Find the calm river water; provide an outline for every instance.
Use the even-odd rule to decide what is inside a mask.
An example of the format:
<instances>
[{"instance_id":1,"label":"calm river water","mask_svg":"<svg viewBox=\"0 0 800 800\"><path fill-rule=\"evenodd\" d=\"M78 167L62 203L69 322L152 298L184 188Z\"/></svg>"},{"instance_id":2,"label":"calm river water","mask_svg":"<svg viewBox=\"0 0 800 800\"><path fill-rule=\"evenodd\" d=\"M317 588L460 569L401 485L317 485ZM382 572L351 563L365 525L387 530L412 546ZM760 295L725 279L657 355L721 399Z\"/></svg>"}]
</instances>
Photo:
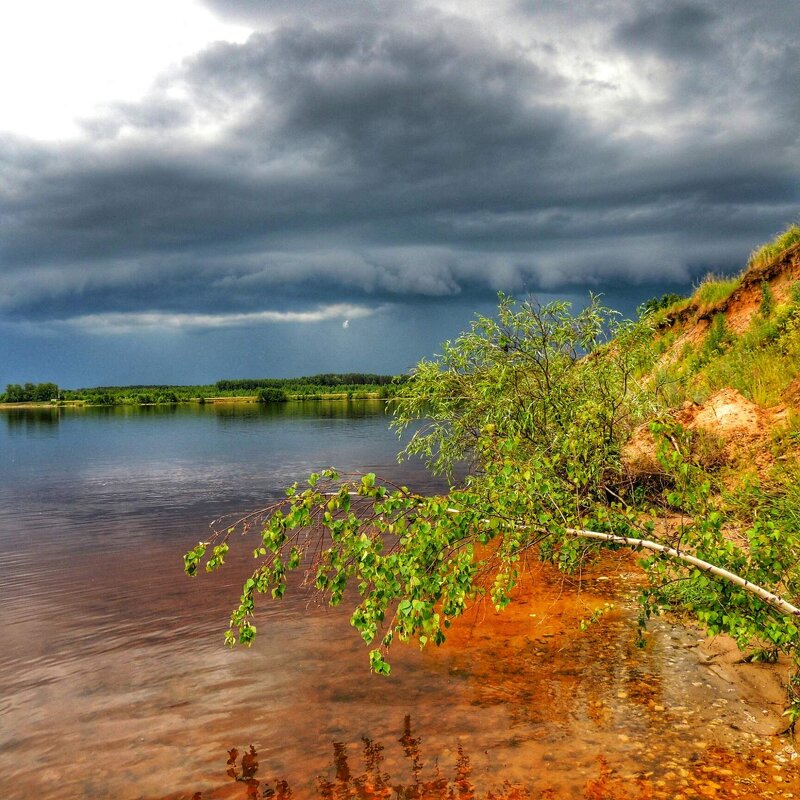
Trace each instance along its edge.
<instances>
[{"instance_id":1,"label":"calm river water","mask_svg":"<svg viewBox=\"0 0 800 800\"><path fill-rule=\"evenodd\" d=\"M761 740L741 729L756 710L696 657L696 635L661 624L645 650L635 648L629 596L636 582L635 567L622 555L599 564L577 588L547 570L534 566L517 602L503 616L479 607L456 627L442 650L395 649L391 679L370 676L363 644L348 624L346 609L317 608L301 595L262 605L255 647L230 651L221 644L228 614L236 598L249 542L223 572L190 580L182 574L182 553L201 538L213 517L263 506L316 467L371 470L429 492L441 488L417 465L394 462L398 444L379 400L260 407L255 405L181 406L169 409L4 410L0 421L0 799L111 798L295 798L398 797L593 798L800 797L791 755L781 740ZM616 607L583 634L579 622L608 601Z\"/></svg>"}]
</instances>

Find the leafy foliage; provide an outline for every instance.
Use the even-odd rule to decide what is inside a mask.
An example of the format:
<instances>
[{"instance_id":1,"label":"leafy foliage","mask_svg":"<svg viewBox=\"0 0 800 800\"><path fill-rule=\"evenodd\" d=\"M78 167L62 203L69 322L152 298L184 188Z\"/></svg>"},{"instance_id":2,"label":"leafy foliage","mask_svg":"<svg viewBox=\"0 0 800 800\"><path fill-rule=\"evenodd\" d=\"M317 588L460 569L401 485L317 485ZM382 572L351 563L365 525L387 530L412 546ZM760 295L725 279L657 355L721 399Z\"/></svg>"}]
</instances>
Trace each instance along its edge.
<instances>
[{"instance_id":1,"label":"leafy foliage","mask_svg":"<svg viewBox=\"0 0 800 800\"><path fill-rule=\"evenodd\" d=\"M637 313L640 318L646 315L655 313L669 308L685 300L684 296L674 293L665 293L663 295L651 298L642 303L637 309Z\"/></svg>"},{"instance_id":2,"label":"leafy foliage","mask_svg":"<svg viewBox=\"0 0 800 800\"><path fill-rule=\"evenodd\" d=\"M618 465L619 445L636 421L650 408L650 393L635 380L651 361L649 326L620 321L619 316L593 298L588 306L573 316L569 303L557 302L542 306L529 302L517 307L511 299L502 295L497 318L477 317L468 333L444 345L442 357L431 361L424 360L414 369L408 390L394 401L395 427L402 433L412 420L425 419L428 424L415 434L404 453L423 456L436 472L449 472L457 461L477 452L476 446L488 432L504 440L517 440L520 453L547 453L565 474L573 470L576 459L583 463L592 462L595 476Z\"/></svg>"},{"instance_id":3,"label":"leafy foliage","mask_svg":"<svg viewBox=\"0 0 800 800\"><path fill-rule=\"evenodd\" d=\"M527 558L549 559L564 571L573 571L604 547L630 546L659 551L642 559L648 582L641 596L642 620L680 602L711 631L731 633L741 645L755 642L769 650L795 652L798 617L786 614L777 595L800 596L797 526L789 526L779 504L763 501L738 542L728 536L728 525L737 518L687 433L667 416L659 415L651 373L655 357L648 315L637 323L623 321L595 299L574 315L568 303L518 303L502 295L496 318L478 316L468 332L445 344L441 356L420 362L394 406L394 426L401 432L420 419L425 423L412 437L403 454L423 457L432 470L452 475L457 464L468 464L467 476L445 495L424 496L378 479L374 474L344 476L331 469L311 475L305 485L290 486L285 499L212 536L185 555L185 570L192 576L203 562L209 572L222 565L232 533L259 529L253 555L258 564L245 583L225 641L251 644L256 634L254 619L258 595L280 599L286 591L289 572L301 570L305 583L332 605L353 600L352 623L369 646L372 671L388 674L387 652L393 641L443 644L452 621L480 596L489 599L498 610L507 605ZM648 418L658 442L663 475L658 485L635 484L624 468L620 450L632 431ZM710 337L715 350L726 345L724 324ZM738 575L765 588L758 597Z\"/></svg>"},{"instance_id":4,"label":"leafy foliage","mask_svg":"<svg viewBox=\"0 0 800 800\"><path fill-rule=\"evenodd\" d=\"M759 307L759 313L762 318L769 319L775 311L775 302L773 293L768 282L762 281L760 288L761 288L761 301Z\"/></svg>"},{"instance_id":5,"label":"leafy foliage","mask_svg":"<svg viewBox=\"0 0 800 800\"><path fill-rule=\"evenodd\" d=\"M721 486L716 486L713 477L690 457L691 445L689 434L676 424L668 422L653 424L653 430L662 435L659 459L672 484L662 497L673 515L677 514L680 521L664 538L680 548L733 573L756 585L774 587L790 597L800 597L800 572L796 556L800 543L796 529L775 497L758 486L747 487L751 517L749 526L735 538L728 533L730 524L743 522ZM676 598L712 633L727 633L743 648L752 643L774 651L793 651L797 644L800 620L762 601L742 587L695 569L688 571L678 561L651 556L643 561L650 584L644 595L643 615L672 606Z\"/></svg>"},{"instance_id":6,"label":"leafy foliage","mask_svg":"<svg viewBox=\"0 0 800 800\"><path fill-rule=\"evenodd\" d=\"M258 389L257 396L258 402L265 403L285 402L289 399L287 394L283 389L268 387Z\"/></svg>"},{"instance_id":7,"label":"leafy foliage","mask_svg":"<svg viewBox=\"0 0 800 800\"><path fill-rule=\"evenodd\" d=\"M450 470L457 461L468 457L475 467L462 485L445 496L426 497L378 482L373 474L343 480L333 469L310 477L306 488L291 487L286 499L249 520L263 522L260 542L253 554L262 562L244 585L239 604L232 614L228 641L251 642L256 633L252 620L258 593L278 598L285 593L287 572L301 566L311 570L307 581L334 606L342 602L347 585L357 589L360 599L351 620L367 643L381 643L371 654L371 667L378 672L389 671L383 655L393 640L443 643L450 623L475 598L486 594L499 609L508 603L522 563L540 545L542 554L568 569L596 546L577 541L566 529L597 519L595 509L606 504L606 491L622 477L619 450L628 432L650 409L649 393L635 379L648 358L648 328L623 322L595 300L574 316L566 303L516 305L503 296L497 319L478 317L470 331L446 346L440 359L418 364L403 396L395 401L395 425L401 430L422 416L430 423L411 439L405 454L423 454L435 470ZM202 544L186 555L186 571L193 575L211 542ZM234 529L217 534L225 543ZM212 557L206 568L215 569L219 562Z\"/></svg>"},{"instance_id":8,"label":"leafy foliage","mask_svg":"<svg viewBox=\"0 0 800 800\"><path fill-rule=\"evenodd\" d=\"M0 396L0 401L9 403L30 402L47 402L58 398L60 390L57 384L49 382L36 384L28 383L23 385L17 384L8 384L5 393Z\"/></svg>"}]
</instances>

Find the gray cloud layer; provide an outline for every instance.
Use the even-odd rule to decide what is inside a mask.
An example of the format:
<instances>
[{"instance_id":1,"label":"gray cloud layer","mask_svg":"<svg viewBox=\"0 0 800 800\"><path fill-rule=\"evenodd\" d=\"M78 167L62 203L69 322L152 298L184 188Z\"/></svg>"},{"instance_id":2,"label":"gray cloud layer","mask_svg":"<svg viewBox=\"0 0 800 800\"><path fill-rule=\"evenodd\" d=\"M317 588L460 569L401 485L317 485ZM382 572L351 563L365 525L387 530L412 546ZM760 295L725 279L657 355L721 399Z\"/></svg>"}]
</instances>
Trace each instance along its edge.
<instances>
[{"instance_id":1,"label":"gray cloud layer","mask_svg":"<svg viewBox=\"0 0 800 800\"><path fill-rule=\"evenodd\" d=\"M46 321L137 320L239 315L309 310L345 303L352 314L437 298L484 298L496 290L527 291L684 283L705 270L738 268L750 248L798 215L800 169L798 80L800 9L795 2L599 3L579 9L562 1L499 4L490 24L420 4L375 3L333 2L207 2L211 9L260 29L244 44L215 44L161 78L142 102L117 104L84 121L84 137L67 143L45 144L0 134L0 312L9 320Z\"/></svg>"}]
</instances>

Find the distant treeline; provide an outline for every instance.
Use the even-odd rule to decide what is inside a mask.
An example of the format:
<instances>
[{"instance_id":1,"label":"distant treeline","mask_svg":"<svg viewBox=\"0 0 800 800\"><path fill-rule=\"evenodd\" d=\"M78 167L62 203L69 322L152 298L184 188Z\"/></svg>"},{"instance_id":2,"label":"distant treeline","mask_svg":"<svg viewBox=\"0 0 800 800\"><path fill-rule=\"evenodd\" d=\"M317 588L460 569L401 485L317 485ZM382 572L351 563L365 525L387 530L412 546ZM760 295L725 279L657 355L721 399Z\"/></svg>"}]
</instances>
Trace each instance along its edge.
<instances>
[{"instance_id":1,"label":"distant treeline","mask_svg":"<svg viewBox=\"0 0 800 800\"><path fill-rule=\"evenodd\" d=\"M69 402L79 401L91 405L136 405L167 404L193 401L204 402L215 397L254 397L260 402L279 402L295 398L308 399L330 395L346 396L351 398L392 396L405 381L407 377L357 373L328 374L286 379L257 379L223 380L207 385L154 385L106 386L76 389L64 389L53 383L8 384L4 394L0 394L0 402L11 403L64 401Z\"/></svg>"},{"instance_id":2,"label":"distant treeline","mask_svg":"<svg viewBox=\"0 0 800 800\"><path fill-rule=\"evenodd\" d=\"M59 387L54 383L25 383L24 385L16 384L7 384L6 391L1 397L4 402L46 402L59 397Z\"/></svg>"},{"instance_id":3,"label":"distant treeline","mask_svg":"<svg viewBox=\"0 0 800 800\"><path fill-rule=\"evenodd\" d=\"M244 391L251 392L264 388L282 389L290 394L294 393L303 394L309 391L316 393L321 390L330 391L356 388L389 386L404 381L404 377L373 374L353 373L342 374L322 374L297 378L281 379L249 379L221 380L216 382L215 387L220 394Z\"/></svg>"}]
</instances>

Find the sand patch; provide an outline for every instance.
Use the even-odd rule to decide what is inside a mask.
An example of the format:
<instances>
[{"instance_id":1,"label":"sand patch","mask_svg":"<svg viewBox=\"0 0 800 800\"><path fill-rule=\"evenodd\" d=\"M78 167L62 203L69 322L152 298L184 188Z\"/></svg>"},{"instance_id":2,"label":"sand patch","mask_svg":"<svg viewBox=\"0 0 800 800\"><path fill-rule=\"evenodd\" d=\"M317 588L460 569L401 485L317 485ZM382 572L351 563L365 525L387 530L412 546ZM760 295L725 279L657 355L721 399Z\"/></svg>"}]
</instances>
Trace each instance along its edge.
<instances>
[{"instance_id":1,"label":"sand patch","mask_svg":"<svg viewBox=\"0 0 800 800\"><path fill-rule=\"evenodd\" d=\"M727 388L715 393L702 404L688 402L673 413L675 420L694 435L692 441L692 455L703 467L712 468L745 460L760 468L768 466L772 457L767 445L772 428L785 418L785 409L764 409L748 400L735 389ZM657 475L663 472L658 462L656 442L647 425L638 427L623 449L622 458L627 470L633 476Z\"/></svg>"}]
</instances>

